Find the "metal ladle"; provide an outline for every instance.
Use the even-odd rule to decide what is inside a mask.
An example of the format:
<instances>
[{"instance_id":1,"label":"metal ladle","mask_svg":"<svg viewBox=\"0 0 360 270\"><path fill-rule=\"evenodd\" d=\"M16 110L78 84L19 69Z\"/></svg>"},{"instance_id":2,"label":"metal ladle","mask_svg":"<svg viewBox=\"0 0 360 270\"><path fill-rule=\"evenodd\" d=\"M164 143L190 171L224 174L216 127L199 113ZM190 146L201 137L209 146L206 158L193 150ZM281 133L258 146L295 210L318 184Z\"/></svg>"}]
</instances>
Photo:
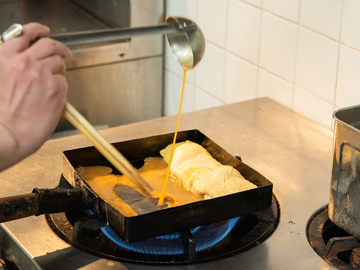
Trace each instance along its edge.
<instances>
[{"instance_id":1,"label":"metal ladle","mask_svg":"<svg viewBox=\"0 0 360 270\"><path fill-rule=\"evenodd\" d=\"M80 44L89 46L102 44L119 42L124 40L133 36L152 34L166 34L172 51L176 59L185 69L190 70L194 68L200 61L204 55L205 47L205 39L199 27L193 22L185 18L177 17L167 17L166 24L157 26L134 28L120 28L108 30L75 32L70 34L59 34L48 36L62 43L73 49L77 48ZM150 193L152 189L142 178L137 171L123 155L103 138L97 130L67 101L62 115L76 128L91 141L98 150L121 172L134 182L148 198L154 200ZM4 42L21 34L23 30L22 25L18 24L13 24L1 35L1 42Z\"/></svg>"},{"instance_id":2,"label":"metal ladle","mask_svg":"<svg viewBox=\"0 0 360 270\"><path fill-rule=\"evenodd\" d=\"M200 28L192 21L186 18L180 17L168 17L166 20L166 24L146 27L130 28L115 28L108 30L83 31L81 32L67 33L51 35L50 37L67 45L70 49L80 47L85 47L112 42L120 42L135 36L155 34L166 34L171 49L174 56L181 65L188 70L192 69L199 63L203 56L205 51L205 38Z\"/></svg>"},{"instance_id":3,"label":"metal ladle","mask_svg":"<svg viewBox=\"0 0 360 270\"><path fill-rule=\"evenodd\" d=\"M200 61L204 54L206 45L204 36L201 30L194 22L182 17L168 17L165 22L171 25L177 25L181 29L185 29L185 32L168 33L167 36L168 41L173 54L178 62L185 68L189 70L193 69Z\"/></svg>"},{"instance_id":4,"label":"metal ladle","mask_svg":"<svg viewBox=\"0 0 360 270\"><path fill-rule=\"evenodd\" d=\"M129 28L115 28L108 30L101 30L83 31L70 33L66 33L50 35L49 37L63 43L71 49L83 48L111 43L121 42L134 36L157 34L166 34L171 49L174 56L181 65L188 70L192 69L199 63L203 56L205 51L205 38L200 28L192 21L186 18L180 17L168 17L166 20L166 24L147 27ZM22 24L13 24L1 35L1 41L4 42L21 34L22 32Z\"/></svg>"}]
</instances>

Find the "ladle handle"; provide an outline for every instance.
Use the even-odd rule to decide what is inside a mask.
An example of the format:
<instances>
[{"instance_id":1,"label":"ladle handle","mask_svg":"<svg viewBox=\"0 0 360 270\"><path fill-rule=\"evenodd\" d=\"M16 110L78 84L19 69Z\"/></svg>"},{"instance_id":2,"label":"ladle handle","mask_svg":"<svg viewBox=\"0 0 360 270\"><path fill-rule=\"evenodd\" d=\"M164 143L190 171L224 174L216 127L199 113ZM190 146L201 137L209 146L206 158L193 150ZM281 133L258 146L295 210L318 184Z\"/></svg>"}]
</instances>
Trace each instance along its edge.
<instances>
[{"instance_id":1,"label":"ladle handle","mask_svg":"<svg viewBox=\"0 0 360 270\"><path fill-rule=\"evenodd\" d=\"M69 102L67 102L63 111L63 116L88 139L107 160L117 169L126 176L138 186L145 196L153 200L154 200L152 196L146 188L152 190L151 186L148 185L141 177L137 171L130 163L115 147L105 140L105 139Z\"/></svg>"},{"instance_id":2,"label":"ladle handle","mask_svg":"<svg viewBox=\"0 0 360 270\"><path fill-rule=\"evenodd\" d=\"M166 34L178 32L187 30L185 29L180 29L177 25L171 24L162 24L164 25L148 26L143 27L123 28L114 28L107 30L98 30L84 31L68 33L55 34L48 36L62 43L71 48L79 45L83 46L88 45L99 43L113 42L117 42L128 39L134 36L150 35L157 34Z\"/></svg>"}]
</instances>

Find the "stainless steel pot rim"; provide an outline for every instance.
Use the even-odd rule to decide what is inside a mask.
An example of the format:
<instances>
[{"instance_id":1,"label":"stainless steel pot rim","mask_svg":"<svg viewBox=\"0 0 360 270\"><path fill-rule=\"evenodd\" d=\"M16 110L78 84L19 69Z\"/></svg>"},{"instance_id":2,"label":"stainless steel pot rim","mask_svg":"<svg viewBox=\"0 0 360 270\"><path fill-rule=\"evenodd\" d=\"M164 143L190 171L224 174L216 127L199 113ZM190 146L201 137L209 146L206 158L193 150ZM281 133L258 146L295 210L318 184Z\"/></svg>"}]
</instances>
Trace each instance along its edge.
<instances>
[{"instance_id":1,"label":"stainless steel pot rim","mask_svg":"<svg viewBox=\"0 0 360 270\"><path fill-rule=\"evenodd\" d=\"M351 123L348 123L340 119L337 115L338 114L344 111L347 111L353 109L360 108L360 105L355 105L351 106L345 107L335 110L333 113L333 119L338 123L343 125L349 129L354 131L355 132L360 132L360 130L357 128L351 125Z\"/></svg>"}]
</instances>

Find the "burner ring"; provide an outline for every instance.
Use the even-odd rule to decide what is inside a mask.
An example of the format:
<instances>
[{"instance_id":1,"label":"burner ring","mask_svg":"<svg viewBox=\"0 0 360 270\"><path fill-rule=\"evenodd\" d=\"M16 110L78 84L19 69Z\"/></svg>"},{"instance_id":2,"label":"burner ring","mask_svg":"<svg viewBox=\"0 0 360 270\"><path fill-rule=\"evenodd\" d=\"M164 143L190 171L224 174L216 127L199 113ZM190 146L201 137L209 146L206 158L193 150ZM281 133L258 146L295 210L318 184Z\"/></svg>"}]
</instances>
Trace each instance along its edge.
<instances>
[{"instance_id":1,"label":"burner ring","mask_svg":"<svg viewBox=\"0 0 360 270\"><path fill-rule=\"evenodd\" d=\"M125 243L108 225L100 229L104 235L118 245L128 250L146 254L168 255L175 254L184 254L184 247L182 242L180 233L175 233L132 243ZM210 248L223 239L234 227L237 223L240 217L237 217L226 221L214 223L207 226L201 226L191 229L190 232L194 237L196 245L195 251L198 252Z\"/></svg>"},{"instance_id":2,"label":"burner ring","mask_svg":"<svg viewBox=\"0 0 360 270\"><path fill-rule=\"evenodd\" d=\"M349 270L360 269L358 266L356 269L356 263L352 261L353 256L357 256L357 259L359 259L356 253L359 249L360 243L357 239L346 232L334 224L328 217L328 207L324 206L317 211L313 215L309 220L306 231L309 243L316 253L329 264L343 270Z\"/></svg>"},{"instance_id":3,"label":"burner ring","mask_svg":"<svg viewBox=\"0 0 360 270\"><path fill-rule=\"evenodd\" d=\"M271 207L267 210L255 213L251 215L247 215L247 222L242 223L238 222L230 233L221 241L209 249L193 253L168 255L160 255L144 254L127 250L118 246L106 237L100 229L94 230L87 237L76 242L73 239L72 235L74 228L74 222L73 218L78 219L88 216L86 214L77 212L49 214L45 216L52 230L62 239L71 245L79 249L97 256L126 263L140 264L145 265L187 265L208 262L230 257L245 251L258 245L270 236L275 230L278 224L280 215L279 205L274 195L273 195Z\"/></svg>"}]
</instances>

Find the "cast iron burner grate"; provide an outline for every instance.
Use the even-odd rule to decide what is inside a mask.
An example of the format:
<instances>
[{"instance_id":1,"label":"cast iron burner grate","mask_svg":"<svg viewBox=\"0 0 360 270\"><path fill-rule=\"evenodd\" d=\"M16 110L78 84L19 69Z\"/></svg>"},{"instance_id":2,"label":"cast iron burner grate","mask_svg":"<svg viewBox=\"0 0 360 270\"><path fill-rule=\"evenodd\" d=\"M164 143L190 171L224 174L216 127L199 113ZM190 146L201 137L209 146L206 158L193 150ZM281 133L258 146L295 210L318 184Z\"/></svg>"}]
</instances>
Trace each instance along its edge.
<instances>
[{"instance_id":1,"label":"cast iron burner grate","mask_svg":"<svg viewBox=\"0 0 360 270\"><path fill-rule=\"evenodd\" d=\"M98 256L113 260L129 263L148 265L186 265L207 262L229 257L247 250L258 245L270 236L275 229L279 221L279 205L273 195L271 207L267 210L248 215L246 215L222 223L221 230L227 232L217 240L211 247L197 248L199 241L196 236L196 232L202 230L204 226L198 228L185 230L178 233L178 240L181 244L181 252L173 252L176 254L167 254L155 252L157 254L148 254L138 251L133 251L112 241L105 224L102 220L86 211L50 214L46 216L48 222L53 231L61 238L68 243L82 250ZM160 237L158 238L171 238L173 235ZM234 228L227 231L230 225ZM159 244L166 246L166 242Z\"/></svg>"},{"instance_id":2,"label":"cast iron burner grate","mask_svg":"<svg viewBox=\"0 0 360 270\"><path fill-rule=\"evenodd\" d=\"M329 264L343 270L360 269L360 242L355 238L334 224L328 217L328 209L327 206L322 208L310 218L307 228L307 234L308 240L315 252Z\"/></svg>"}]
</instances>

